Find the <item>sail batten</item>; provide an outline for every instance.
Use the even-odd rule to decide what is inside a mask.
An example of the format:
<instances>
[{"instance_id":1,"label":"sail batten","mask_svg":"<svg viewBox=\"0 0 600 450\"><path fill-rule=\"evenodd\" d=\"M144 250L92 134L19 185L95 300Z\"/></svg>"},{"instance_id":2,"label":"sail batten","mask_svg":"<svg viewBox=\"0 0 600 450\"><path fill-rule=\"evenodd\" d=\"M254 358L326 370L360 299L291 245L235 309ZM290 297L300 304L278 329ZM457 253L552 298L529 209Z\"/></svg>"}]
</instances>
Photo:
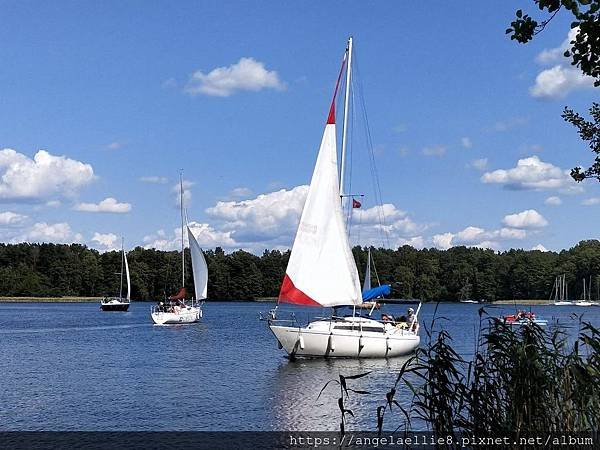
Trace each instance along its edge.
<instances>
[{"instance_id":1,"label":"sail batten","mask_svg":"<svg viewBox=\"0 0 600 450\"><path fill-rule=\"evenodd\" d=\"M207 294L208 272L206 261L199 245L188 225L187 227L189 244L192 262L192 268L196 299L198 300L207 299Z\"/></svg>"}]
</instances>

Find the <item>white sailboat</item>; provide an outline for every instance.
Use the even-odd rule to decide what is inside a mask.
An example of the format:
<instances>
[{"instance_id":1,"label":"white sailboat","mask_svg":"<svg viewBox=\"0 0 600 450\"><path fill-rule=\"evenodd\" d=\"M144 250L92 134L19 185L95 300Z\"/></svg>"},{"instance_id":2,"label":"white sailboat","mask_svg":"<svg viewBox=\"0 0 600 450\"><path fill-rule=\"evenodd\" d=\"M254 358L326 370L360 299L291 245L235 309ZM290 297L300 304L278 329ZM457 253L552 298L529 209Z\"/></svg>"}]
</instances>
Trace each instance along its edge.
<instances>
[{"instance_id":1,"label":"white sailboat","mask_svg":"<svg viewBox=\"0 0 600 450\"><path fill-rule=\"evenodd\" d=\"M471 286L469 283L469 279L467 277L466 283L460 291L461 295L459 302L462 303L476 304L479 302L470 298Z\"/></svg>"},{"instance_id":2,"label":"white sailboat","mask_svg":"<svg viewBox=\"0 0 600 450\"><path fill-rule=\"evenodd\" d=\"M354 310L352 316L342 317L335 315L310 322L306 327L293 322L276 319L276 309L271 312L269 326L279 344L292 357L326 357L381 358L404 355L413 352L420 343L417 320L418 312L405 327L356 315L356 307L362 304L363 300L357 268L350 246L342 207L344 167L349 91L351 83L352 39L350 37L336 86L312 178L283 282L280 291L279 302L308 306L334 307L351 306ZM344 104L344 121L342 147L342 166L339 178L336 139L335 100L344 67L346 68L346 96Z\"/></svg>"},{"instance_id":3,"label":"white sailboat","mask_svg":"<svg viewBox=\"0 0 600 450\"><path fill-rule=\"evenodd\" d=\"M566 281L566 274L555 277L555 281L551 295L551 299L554 295L554 306L566 306L573 305L572 301L568 300L568 293Z\"/></svg>"},{"instance_id":4,"label":"white sailboat","mask_svg":"<svg viewBox=\"0 0 600 450\"><path fill-rule=\"evenodd\" d=\"M198 322L202 316L202 301L207 298L208 269L203 253L189 226L185 224L187 231L192 262L192 272L194 281L195 293L195 299L189 300L184 299L186 295L185 282L185 257L183 199L183 183L180 175L181 227L182 251L182 286L177 294L158 304L152 307L151 312L151 318L156 325L185 324Z\"/></svg>"},{"instance_id":5,"label":"white sailboat","mask_svg":"<svg viewBox=\"0 0 600 450\"><path fill-rule=\"evenodd\" d=\"M574 305L576 306L587 307L596 305L596 303L591 301L591 276L590 279L590 284L589 288L586 293L586 281L584 277L583 282L583 295L581 300L575 302Z\"/></svg>"},{"instance_id":6,"label":"white sailboat","mask_svg":"<svg viewBox=\"0 0 600 450\"><path fill-rule=\"evenodd\" d=\"M127 311L130 304L130 297L131 287L129 269L126 254L124 250L123 239L122 240L121 259L120 286L119 297L104 297L101 301L100 307L102 311ZM127 294L125 298L123 298L123 274L125 270L127 289Z\"/></svg>"}]
</instances>

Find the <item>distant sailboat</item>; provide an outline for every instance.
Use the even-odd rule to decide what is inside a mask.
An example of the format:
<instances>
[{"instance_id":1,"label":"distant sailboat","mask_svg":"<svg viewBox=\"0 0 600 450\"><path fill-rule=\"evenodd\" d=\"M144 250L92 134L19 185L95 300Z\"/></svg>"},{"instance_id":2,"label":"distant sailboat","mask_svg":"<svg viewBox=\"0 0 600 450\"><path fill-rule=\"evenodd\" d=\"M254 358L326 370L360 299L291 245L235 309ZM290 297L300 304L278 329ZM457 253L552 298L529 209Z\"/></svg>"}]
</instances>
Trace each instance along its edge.
<instances>
[{"instance_id":1,"label":"distant sailboat","mask_svg":"<svg viewBox=\"0 0 600 450\"><path fill-rule=\"evenodd\" d=\"M587 279L583 278L583 290L582 299L574 303L575 306L587 307L596 305L595 304L595 303L591 301L591 276L590 279L590 285L586 292L586 280Z\"/></svg>"},{"instance_id":2,"label":"distant sailboat","mask_svg":"<svg viewBox=\"0 0 600 450\"><path fill-rule=\"evenodd\" d=\"M471 283L470 285L469 280L467 277L467 280L461 291L460 290L461 296L459 302L462 303L476 304L479 302L478 301L471 299Z\"/></svg>"},{"instance_id":3,"label":"distant sailboat","mask_svg":"<svg viewBox=\"0 0 600 450\"><path fill-rule=\"evenodd\" d=\"M119 297L106 297L101 300L101 311L127 311L130 304L130 295L131 287L128 263L122 240L121 259L120 286ZM125 270L127 289L127 294L125 298L123 298L123 274Z\"/></svg>"},{"instance_id":4,"label":"distant sailboat","mask_svg":"<svg viewBox=\"0 0 600 450\"><path fill-rule=\"evenodd\" d=\"M403 355L413 352L420 343L417 320L419 310L402 326L357 315L356 307L361 305L364 299L355 261L350 247L342 205L345 150L345 132L342 141L342 165L339 178L336 139L335 100L342 75L340 71L312 178L283 282L280 291L279 302L308 306L335 307L349 306L353 308L352 316L341 317L335 314L328 318L314 320L304 327L293 321L276 320L276 309L271 312L269 326L279 344L291 357L319 357L382 358ZM346 68L346 97L344 105L344 126L347 120L352 58L352 39L350 37L341 68Z\"/></svg>"},{"instance_id":5,"label":"distant sailboat","mask_svg":"<svg viewBox=\"0 0 600 450\"><path fill-rule=\"evenodd\" d=\"M566 281L566 275L564 274L556 277L551 295L551 299L554 298L554 306L566 306L573 305L572 301L568 300L568 289Z\"/></svg>"},{"instance_id":6,"label":"distant sailboat","mask_svg":"<svg viewBox=\"0 0 600 450\"><path fill-rule=\"evenodd\" d=\"M192 271L194 282L196 298L191 300L186 300L185 277L185 263L184 224L183 201L183 183L181 175L180 178L181 223L182 257L182 286L178 293L161 302L157 305L152 307L151 312L151 318L156 325L185 324L198 322L202 316L202 304L199 302L207 298L208 268L203 253L189 226L185 224L187 231L192 262Z\"/></svg>"},{"instance_id":7,"label":"distant sailboat","mask_svg":"<svg viewBox=\"0 0 600 450\"><path fill-rule=\"evenodd\" d=\"M371 263L373 260L373 267L376 268L371 254L371 247L368 250L368 257L365 272L365 274L362 291L362 295L363 303L359 306L364 309L368 309L372 312L376 308L380 306L377 300L391 293L391 285L387 284L381 285L376 270L375 271L378 286L374 288L372 286L371 279Z\"/></svg>"}]
</instances>

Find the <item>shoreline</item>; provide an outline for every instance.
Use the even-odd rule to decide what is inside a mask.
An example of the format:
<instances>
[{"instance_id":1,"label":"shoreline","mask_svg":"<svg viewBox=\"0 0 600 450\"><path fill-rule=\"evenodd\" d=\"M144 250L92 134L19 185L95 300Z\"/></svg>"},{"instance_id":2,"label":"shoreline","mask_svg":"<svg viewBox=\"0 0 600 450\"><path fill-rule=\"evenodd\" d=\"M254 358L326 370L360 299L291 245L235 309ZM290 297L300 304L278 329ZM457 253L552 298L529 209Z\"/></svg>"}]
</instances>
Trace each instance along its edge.
<instances>
[{"instance_id":1,"label":"shoreline","mask_svg":"<svg viewBox=\"0 0 600 450\"><path fill-rule=\"evenodd\" d=\"M0 296L0 303L89 303L100 302L103 297L80 297L76 296L54 297L36 297L32 296L16 297L4 297ZM498 300L491 302L477 304L483 306L500 305L550 305L553 303L548 300L532 299L525 299L523 300ZM224 302L247 303L275 303L277 298L264 297L251 300L241 300L215 299L207 300L207 303L223 301ZM139 303L151 303L156 300L132 300L132 302ZM460 301L440 301L441 304L460 304ZM434 302L425 302L428 303L436 303Z\"/></svg>"},{"instance_id":2,"label":"shoreline","mask_svg":"<svg viewBox=\"0 0 600 450\"><path fill-rule=\"evenodd\" d=\"M28 296L24 297L0 297L0 303L87 303L100 302L103 297L73 297L69 296L61 297L39 297Z\"/></svg>"}]
</instances>

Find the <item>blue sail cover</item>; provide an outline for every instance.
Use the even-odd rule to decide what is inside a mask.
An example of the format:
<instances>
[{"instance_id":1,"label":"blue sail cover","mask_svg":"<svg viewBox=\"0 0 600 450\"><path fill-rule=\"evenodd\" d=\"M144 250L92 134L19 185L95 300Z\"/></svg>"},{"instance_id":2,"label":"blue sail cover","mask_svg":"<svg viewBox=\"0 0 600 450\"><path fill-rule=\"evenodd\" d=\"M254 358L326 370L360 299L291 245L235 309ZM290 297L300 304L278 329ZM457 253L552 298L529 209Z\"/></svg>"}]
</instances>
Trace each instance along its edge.
<instances>
[{"instance_id":1,"label":"blue sail cover","mask_svg":"<svg viewBox=\"0 0 600 450\"><path fill-rule=\"evenodd\" d=\"M391 285L383 285L367 290L362 293L362 297L363 301L368 301L385 295L389 295L391 292Z\"/></svg>"}]
</instances>

